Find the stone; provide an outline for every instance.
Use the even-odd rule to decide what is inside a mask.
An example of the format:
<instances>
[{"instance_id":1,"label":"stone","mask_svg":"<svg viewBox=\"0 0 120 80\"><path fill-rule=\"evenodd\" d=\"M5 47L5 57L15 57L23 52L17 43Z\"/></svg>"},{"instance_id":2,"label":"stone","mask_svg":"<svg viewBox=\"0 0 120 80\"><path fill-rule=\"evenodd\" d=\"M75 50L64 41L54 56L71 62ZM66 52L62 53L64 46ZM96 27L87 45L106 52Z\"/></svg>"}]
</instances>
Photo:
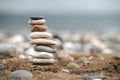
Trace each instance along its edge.
<instances>
[{"instance_id":1,"label":"stone","mask_svg":"<svg viewBox=\"0 0 120 80\"><path fill-rule=\"evenodd\" d=\"M52 38L52 34L47 32L33 32L29 35L31 39L32 39L45 38Z\"/></svg>"},{"instance_id":2,"label":"stone","mask_svg":"<svg viewBox=\"0 0 120 80\"><path fill-rule=\"evenodd\" d=\"M15 51L15 46L11 44L4 43L0 43L0 55L9 56L11 56Z\"/></svg>"},{"instance_id":3,"label":"stone","mask_svg":"<svg viewBox=\"0 0 120 80\"><path fill-rule=\"evenodd\" d=\"M36 45L35 47L34 45L34 50L37 51L44 52L55 53L56 52L55 49L49 46L40 45Z\"/></svg>"},{"instance_id":4,"label":"stone","mask_svg":"<svg viewBox=\"0 0 120 80\"><path fill-rule=\"evenodd\" d=\"M74 44L73 42L64 42L63 47L63 49L68 50L73 50Z\"/></svg>"},{"instance_id":5,"label":"stone","mask_svg":"<svg viewBox=\"0 0 120 80\"><path fill-rule=\"evenodd\" d=\"M31 20L40 20L45 18L42 16L38 17L30 17Z\"/></svg>"},{"instance_id":6,"label":"stone","mask_svg":"<svg viewBox=\"0 0 120 80\"><path fill-rule=\"evenodd\" d=\"M54 57L53 54L45 52L35 52L35 53L30 55L33 57L44 59L52 59Z\"/></svg>"},{"instance_id":7,"label":"stone","mask_svg":"<svg viewBox=\"0 0 120 80\"><path fill-rule=\"evenodd\" d=\"M19 34L15 34L17 35L14 35L8 39L8 42L14 44L16 44L21 43L26 41L25 38L25 36Z\"/></svg>"},{"instance_id":8,"label":"stone","mask_svg":"<svg viewBox=\"0 0 120 80\"><path fill-rule=\"evenodd\" d=\"M57 49L62 50L63 48L63 40L59 35L54 33L53 36L54 41L57 43L55 46Z\"/></svg>"},{"instance_id":9,"label":"stone","mask_svg":"<svg viewBox=\"0 0 120 80\"><path fill-rule=\"evenodd\" d=\"M62 68L61 71L63 73L70 73L69 69L66 69Z\"/></svg>"},{"instance_id":10,"label":"stone","mask_svg":"<svg viewBox=\"0 0 120 80\"><path fill-rule=\"evenodd\" d=\"M66 62L73 62L74 60L74 58L67 54L60 53L59 55L58 53L58 57L61 61Z\"/></svg>"},{"instance_id":11,"label":"stone","mask_svg":"<svg viewBox=\"0 0 120 80\"><path fill-rule=\"evenodd\" d=\"M29 24L32 25L42 25L46 23L46 20L42 19L40 20L29 20Z\"/></svg>"},{"instance_id":12,"label":"stone","mask_svg":"<svg viewBox=\"0 0 120 80\"><path fill-rule=\"evenodd\" d=\"M80 67L78 64L74 63L70 63L66 66L69 68L74 69L79 69Z\"/></svg>"},{"instance_id":13,"label":"stone","mask_svg":"<svg viewBox=\"0 0 120 80\"><path fill-rule=\"evenodd\" d=\"M4 64L0 64L0 70L2 70L6 69L6 66Z\"/></svg>"},{"instance_id":14,"label":"stone","mask_svg":"<svg viewBox=\"0 0 120 80\"><path fill-rule=\"evenodd\" d=\"M48 45L55 45L57 43L55 41L48 39L31 39L31 44L35 44Z\"/></svg>"},{"instance_id":15,"label":"stone","mask_svg":"<svg viewBox=\"0 0 120 80\"><path fill-rule=\"evenodd\" d=\"M32 78L33 76L34 75L30 72L26 70L17 70L15 71L10 73L8 77L8 80L17 79L28 78Z\"/></svg>"},{"instance_id":16,"label":"stone","mask_svg":"<svg viewBox=\"0 0 120 80\"><path fill-rule=\"evenodd\" d=\"M45 25L32 25L31 30L31 32L35 32L36 31L40 32L44 32L48 30L48 27Z\"/></svg>"},{"instance_id":17,"label":"stone","mask_svg":"<svg viewBox=\"0 0 120 80\"><path fill-rule=\"evenodd\" d=\"M33 58L29 58L29 61L33 63L44 64L51 64L55 63L55 59L45 59Z\"/></svg>"},{"instance_id":18,"label":"stone","mask_svg":"<svg viewBox=\"0 0 120 80\"><path fill-rule=\"evenodd\" d=\"M106 77L101 74L99 75L92 74L86 74L81 77L85 80L102 80Z\"/></svg>"},{"instance_id":19,"label":"stone","mask_svg":"<svg viewBox=\"0 0 120 80\"><path fill-rule=\"evenodd\" d=\"M20 56L19 54L19 59L25 59L27 57L25 55L21 54Z\"/></svg>"}]
</instances>

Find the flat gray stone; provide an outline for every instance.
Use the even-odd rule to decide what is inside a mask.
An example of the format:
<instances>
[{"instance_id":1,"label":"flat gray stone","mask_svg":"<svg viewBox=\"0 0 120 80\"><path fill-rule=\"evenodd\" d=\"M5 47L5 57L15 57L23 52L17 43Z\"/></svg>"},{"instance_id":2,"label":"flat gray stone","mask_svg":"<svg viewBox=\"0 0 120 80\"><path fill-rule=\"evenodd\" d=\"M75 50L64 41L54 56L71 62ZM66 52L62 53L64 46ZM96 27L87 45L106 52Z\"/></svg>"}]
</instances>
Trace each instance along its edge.
<instances>
[{"instance_id":1,"label":"flat gray stone","mask_svg":"<svg viewBox=\"0 0 120 80\"><path fill-rule=\"evenodd\" d=\"M55 53L56 52L55 49L49 46L40 45L36 45L35 47L34 45L34 49L35 51L44 52Z\"/></svg>"},{"instance_id":2,"label":"flat gray stone","mask_svg":"<svg viewBox=\"0 0 120 80\"><path fill-rule=\"evenodd\" d=\"M17 79L28 78L32 78L33 76L34 75L30 72L25 70L17 70L15 71L10 73L8 77L8 80Z\"/></svg>"},{"instance_id":3,"label":"flat gray stone","mask_svg":"<svg viewBox=\"0 0 120 80\"><path fill-rule=\"evenodd\" d=\"M97 80L102 80L106 77L104 75L100 74L101 75L90 74L86 74L81 77L85 80L94 80L92 79Z\"/></svg>"}]
</instances>

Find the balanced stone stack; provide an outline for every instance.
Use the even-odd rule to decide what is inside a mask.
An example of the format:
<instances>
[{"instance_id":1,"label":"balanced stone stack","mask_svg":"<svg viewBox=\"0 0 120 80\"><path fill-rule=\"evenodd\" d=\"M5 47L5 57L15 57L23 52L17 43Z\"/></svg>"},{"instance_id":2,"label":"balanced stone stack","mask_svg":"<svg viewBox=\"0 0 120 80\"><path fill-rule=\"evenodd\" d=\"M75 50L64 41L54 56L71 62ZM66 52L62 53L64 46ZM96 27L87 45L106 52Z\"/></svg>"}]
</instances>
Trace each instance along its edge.
<instances>
[{"instance_id":1,"label":"balanced stone stack","mask_svg":"<svg viewBox=\"0 0 120 80\"><path fill-rule=\"evenodd\" d=\"M56 42L52 40L52 34L48 32L47 33L48 28L46 24L45 26L46 20L43 18L45 17L31 17L29 21L29 23L32 27L31 26L31 31L32 33L30 35L31 41L30 39L31 44L35 45L34 46L34 49L35 53L31 55L33 57L29 59L30 62L40 64L50 64L55 63L54 55L56 52L54 46L56 43Z\"/></svg>"}]
</instances>

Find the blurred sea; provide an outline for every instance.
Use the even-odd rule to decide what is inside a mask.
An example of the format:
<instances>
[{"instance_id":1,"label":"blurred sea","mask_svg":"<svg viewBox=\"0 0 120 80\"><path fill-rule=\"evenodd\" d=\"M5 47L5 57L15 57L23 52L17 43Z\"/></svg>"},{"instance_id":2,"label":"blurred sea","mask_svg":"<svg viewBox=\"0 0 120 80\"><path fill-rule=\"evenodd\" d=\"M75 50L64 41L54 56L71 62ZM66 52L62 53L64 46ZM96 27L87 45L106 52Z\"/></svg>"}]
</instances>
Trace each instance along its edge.
<instances>
[{"instance_id":1,"label":"blurred sea","mask_svg":"<svg viewBox=\"0 0 120 80\"><path fill-rule=\"evenodd\" d=\"M47 22L47 24L49 28L49 29L62 30L84 30L82 29L91 30L106 30L111 29L109 30L117 29L115 30L120 29L120 16L118 15L87 15L73 14L69 15L71 14L63 14L59 15L55 14L56 15L50 14L46 14L41 16L43 16L44 16ZM0 14L0 30L19 31L24 31L28 29L29 31L30 29L30 24L29 26L28 21L31 15L21 15L5 14ZM42 15L38 15L40 16Z\"/></svg>"}]
</instances>

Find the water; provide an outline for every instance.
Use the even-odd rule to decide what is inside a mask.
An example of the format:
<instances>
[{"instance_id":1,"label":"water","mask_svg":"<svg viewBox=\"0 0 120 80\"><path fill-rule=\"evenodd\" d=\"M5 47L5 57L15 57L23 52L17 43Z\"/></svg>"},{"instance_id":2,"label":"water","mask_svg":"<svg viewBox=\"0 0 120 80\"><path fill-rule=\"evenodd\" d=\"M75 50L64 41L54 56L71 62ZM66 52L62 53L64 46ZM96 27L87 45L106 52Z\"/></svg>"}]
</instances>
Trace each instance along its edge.
<instances>
[{"instance_id":1,"label":"water","mask_svg":"<svg viewBox=\"0 0 120 80\"><path fill-rule=\"evenodd\" d=\"M93 16L89 15L83 15L78 14L76 15L71 14L67 15L69 14L54 15L46 14L42 16L46 17L45 18L47 22L47 24L49 28L49 29L64 30L80 30L84 29L93 30L98 30L113 29L119 29L120 27L120 16L116 15L111 16L107 16L101 15L103 16L91 15ZM23 31L29 30L30 26L28 23L28 21L30 17L30 15L13 15L5 14L1 14L0 17L0 29L4 30L8 30L12 31L10 30L18 31L22 30Z\"/></svg>"}]
</instances>

